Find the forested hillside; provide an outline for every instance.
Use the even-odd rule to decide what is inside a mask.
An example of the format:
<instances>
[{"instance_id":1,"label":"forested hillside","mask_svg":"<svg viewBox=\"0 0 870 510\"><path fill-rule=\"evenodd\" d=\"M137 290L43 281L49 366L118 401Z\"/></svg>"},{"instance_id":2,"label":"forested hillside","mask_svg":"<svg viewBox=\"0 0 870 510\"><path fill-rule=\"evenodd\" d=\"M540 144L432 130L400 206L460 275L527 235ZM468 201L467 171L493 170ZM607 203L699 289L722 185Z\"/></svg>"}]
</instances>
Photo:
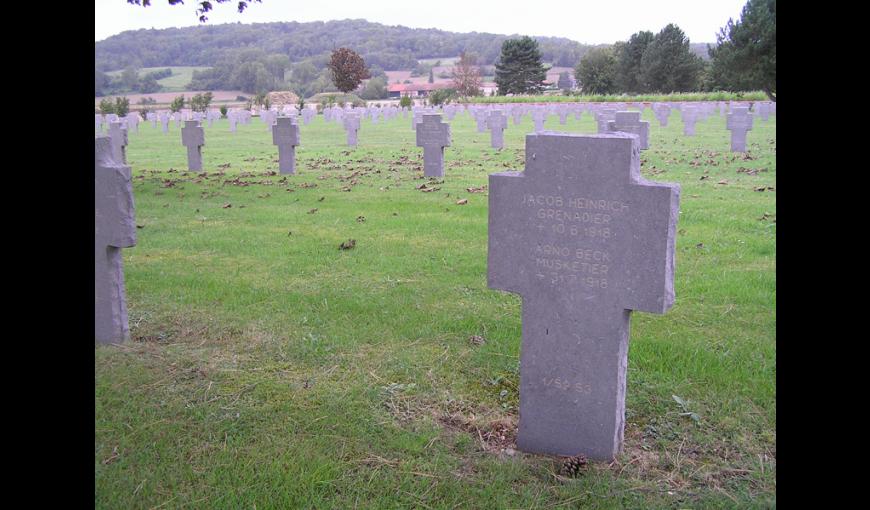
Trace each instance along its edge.
<instances>
[{"instance_id":1,"label":"forested hillside","mask_svg":"<svg viewBox=\"0 0 870 510\"><path fill-rule=\"evenodd\" d=\"M414 68L418 59L458 56L463 51L476 54L480 64L494 64L499 55L502 42L513 36L472 32L463 34L434 29L415 29L399 26L387 26L362 20L342 20L338 21L301 23L293 22L274 23L206 25L174 29L128 31L95 43L95 69L102 71L114 71L132 66L138 68L168 66L212 66L219 62L232 50L242 48L260 49L266 53L286 55L291 62L299 62L326 55L334 49L343 46L352 48L363 56L368 64L387 70ZM558 66L573 67L588 50L594 47L564 38L535 36L540 46L544 60Z\"/></svg>"}]
</instances>

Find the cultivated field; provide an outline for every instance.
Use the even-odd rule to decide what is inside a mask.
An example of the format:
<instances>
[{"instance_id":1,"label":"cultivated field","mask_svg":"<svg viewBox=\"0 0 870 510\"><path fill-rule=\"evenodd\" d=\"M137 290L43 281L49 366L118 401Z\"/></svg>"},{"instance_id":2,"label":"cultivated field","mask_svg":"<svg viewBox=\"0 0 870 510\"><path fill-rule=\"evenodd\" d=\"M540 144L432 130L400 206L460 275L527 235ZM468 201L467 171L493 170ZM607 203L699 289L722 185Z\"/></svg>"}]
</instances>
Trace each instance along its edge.
<instances>
[{"instance_id":1,"label":"cultivated field","mask_svg":"<svg viewBox=\"0 0 870 510\"><path fill-rule=\"evenodd\" d=\"M163 66L159 67L143 68L139 69L139 76L142 77L150 72L161 71L168 68L172 70L172 75L156 81L164 88L164 92L180 92L185 90L192 79L194 71L201 71L210 68L199 66ZM116 76L121 74L124 70L118 70L106 73L111 76Z\"/></svg>"},{"instance_id":2,"label":"cultivated field","mask_svg":"<svg viewBox=\"0 0 870 510\"><path fill-rule=\"evenodd\" d=\"M422 179L422 149L416 147L410 118L361 125L358 148L346 148L343 128L318 117L302 129L295 176L277 176L277 151L270 132L257 118L230 134L226 119L205 128L204 173L188 173L179 128L172 122L169 135L145 122L129 135L128 162L133 167L138 245L123 251L132 341L127 346L95 348L95 508L767 508L776 506L776 117L755 120L746 155L729 152L729 133L718 114L698 123L695 137L684 137L678 111L662 129L647 108L651 149L642 153L644 177L683 185L676 250L676 304L666 315L632 314L624 453L612 463L593 463L577 478L561 477L559 459L515 451L521 329L521 298L487 288L487 175L523 167L525 134L533 129L528 116L519 127L509 119L504 151L489 149L489 133L477 133L471 116L461 113L452 123L453 146L446 149L444 182ZM562 126L550 115L546 127L557 131L596 132L592 116ZM356 248L338 250L350 238Z\"/></svg>"}]
</instances>

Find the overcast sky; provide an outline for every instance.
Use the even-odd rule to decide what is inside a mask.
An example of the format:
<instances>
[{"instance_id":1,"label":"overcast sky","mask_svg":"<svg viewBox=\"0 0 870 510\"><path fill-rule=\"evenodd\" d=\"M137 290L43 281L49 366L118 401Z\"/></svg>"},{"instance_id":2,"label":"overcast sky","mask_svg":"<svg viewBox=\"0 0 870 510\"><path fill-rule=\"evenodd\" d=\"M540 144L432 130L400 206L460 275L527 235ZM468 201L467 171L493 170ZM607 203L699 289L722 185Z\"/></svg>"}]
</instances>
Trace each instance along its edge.
<instances>
[{"instance_id":1,"label":"overcast sky","mask_svg":"<svg viewBox=\"0 0 870 510\"><path fill-rule=\"evenodd\" d=\"M400 2L384 0L264 0L260 3L252 3L244 13L238 14L235 0L223 4L216 4L209 16L208 24L292 21L303 22L348 19L362 19L387 25L400 25L413 28L434 28L454 32L484 32L497 34L565 37L585 44L600 44L626 40L634 33L644 30L656 33L669 23L676 23L692 42L715 42L717 32L731 18L737 20L747 0L576 0L570 1L552 0L544 2L500 0L405 0ZM146 28L168 28L200 25L195 12L198 5L197 0L186 0L184 5L170 6L167 0L152 0L152 5L146 8L129 4L124 0L95 0L95 42L127 30Z\"/></svg>"}]
</instances>

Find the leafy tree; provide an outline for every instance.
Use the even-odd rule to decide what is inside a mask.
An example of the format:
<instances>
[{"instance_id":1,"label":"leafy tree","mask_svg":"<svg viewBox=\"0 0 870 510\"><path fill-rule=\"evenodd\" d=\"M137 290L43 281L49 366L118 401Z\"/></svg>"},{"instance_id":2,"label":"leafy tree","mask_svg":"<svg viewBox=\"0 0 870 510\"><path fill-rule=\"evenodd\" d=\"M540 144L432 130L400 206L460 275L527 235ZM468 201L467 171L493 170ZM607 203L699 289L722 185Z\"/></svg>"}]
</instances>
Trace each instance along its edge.
<instances>
[{"instance_id":1,"label":"leafy tree","mask_svg":"<svg viewBox=\"0 0 870 510\"><path fill-rule=\"evenodd\" d=\"M126 116L129 111L129 99L126 97L115 97L114 113L120 117Z\"/></svg>"},{"instance_id":2,"label":"leafy tree","mask_svg":"<svg viewBox=\"0 0 870 510\"><path fill-rule=\"evenodd\" d=\"M220 112L222 117L226 117L227 115L228 109L226 105L222 105L220 108Z\"/></svg>"},{"instance_id":3,"label":"leafy tree","mask_svg":"<svg viewBox=\"0 0 870 510\"><path fill-rule=\"evenodd\" d=\"M152 93L160 91L162 88L154 77L150 75L148 75L140 80L138 86L138 91L142 93Z\"/></svg>"},{"instance_id":4,"label":"leafy tree","mask_svg":"<svg viewBox=\"0 0 870 510\"><path fill-rule=\"evenodd\" d=\"M95 97L104 95L104 91L108 86L111 80L109 76L105 73L99 70L95 69Z\"/></svg>"},{"instance_id":5,"label":"leafy tree","mask_svg":"<svg viewBox=\"0 0 870 510\"><path fill-rule=\"evenodd\" d=\"M105 98L100 101L100 111L102 115L115 113L115 109L114 104L112 100L108 98Z\"/></svg>"},{"instance_id":6,"label":"leafy tree","mask_svg":"<svg viewBox=\"0 0 870 510\"><path fill-rule=\"evenodd\" d=\"M183 95L178 96L171 102L170 107L171 112L175 113L179 111L184 108L185 100L185 96Z\"/></svg>"},{"instance_id":7,"label":"leafy tree","mask_svg":"<svg viewBox=\"0 0 870 510\"><path fill-rule=\"evenodd\" d=\"M404 95L400 98L399 105L399 106L403 108L406 107L411 107L412 105L412 101L410 97L406 95Z\"/></svg>"},{"instance_id":8,"label":"leafy tree","mask_svg":"<svg viewBox=\"0 0 870 510\"><path fill-rule=\"evenodd\" d=\"M189 101L190 108L194 111L199 112L205 112L210 104L213 98L213 93L209 91L204 94L197 94L192 98Z\"/></svg>"},{"instance_id":9,"label":"leafy tree","mask_svg":"<svg viewBox=\"0 0 870 510\"><path fill-rule=\"evenodd\" d=\"M230 78L230 82L233 87L249 93L264 93L279 88L277 81L262 62L258 61L252 62L245 62L238 66L233 72Z\"/></svg>"},{"instance_id":10,"label":"leafy tree","mask_svg":"<svg viewBox=\"0 0 870 510\"><path fill-rule=\"evenodd\" d=\"M139 78L138 73L138 69L131 66L126 67L121 75L121 81L124 86L129 90L134 91L138 89Z\"/></svg>"},{"instance_id":11,"label":"leafy tree","mask_svg":"<svg viewBox=\"0 0 870 510\"><path fill-rule=\"evenodd\" d=\"M332 81L339 90L345 93L355 90L363 80L369 78L370 74L362 57L351 49L342 47L332 52L330 61L328 67Z\"/></svg>"},{"instance_id":12,"label":"leafy tree","mask_svg":"<svg viewBox=\"0 0 870 510\"><path fill-rule=\"evenodd\" d=\"M642 87L640 77L641 61L644 53L655 37L654 33L647 31L642 31L632 35L628 41L624 44L619 52L616 67L616 84L619 91L630 93L636 93L649 92Z\"/></svg>"},{"instance_id":13,"label":"leafy tree","mask_svg":"<svg viewBox=\"0 0 870 510\"><path fill-rule=\"evenodd\" d=\"M390 96L387 89L386 82L383 78L377 77L375 78L369 79L360 95L360 97L367 100L384 99Z\"/></svg>"},{"instance_id":14,"label":"leafy tree","mask_svg":"<svg viewBox=\"0 0 870 510\"><path fill-rule=\"evenodd\" d=\"M454 100L457 94L457 90L448 88L446 89L440 89L433 92L429 97L429 103L434 106L445 104L449 104L453 100Z\"/></svg>"},{"instance_id":15,"label":"leafy tree","mask_svg":"<svg viewBox=\"0 0 870 510\"><path fill-rule=\"evenodd\" d=\"M546 78L546 69L543 65L541 54L536 41L527 36L517 39L507 39L502 45L500 58L496 65L495 81L498 86L499 95L514 94L539 94L544 87L543 83Z\"/></svg>"},{"instance_id":16,"label":"leafy tree","mask_svg":"<svg viewBox=\"0 0 870 510\"><path fill-rule=\"evenodd\" d=\"M616 59L613 47L603 47L594 49L585 54L575 69L575 75L580 83L584 93L595 94L609 94L616 91Z\"/></svg>"},{"instance_id":17,"label":"leafy tree","mask_svg":"<svg viewBox=\"0 0 870 510\"><path fill-rule=\"evenodd\" d=\"M435 68L430 68L429 72L428 83L434 83L434 74L433 69Z\"/></svg>"},{"instance_id":18,"label":"leafy tree","mask_svg":"<svg viewBox=\"0 0 870 510\"><path fill-rule=\"evenodd\" d=\"M463 51L460 55L460 59L457 64L453 67L453 87L456 91L458 95L462 97L477 96L481 94L480 90L482 81L479 71L476 65L476 56Z\"/></svg>"},{"instance_id":19,"label":"leafy tree","mask_svg":"<svg viewBox=\"0 0 870 510\"><path fill-rule=\"evenodd\" d=\"M731 91L762 89L772 101L776 101L776 0L749 0L741 12L741 18L736 24L730 19L717 36L718 46L707 48L712 61L711 80L718 86Z\"/></svg>"},{"instance_id":20,"label":"leafy tree","mask_svg":"<svg viewBox=\"0 0 870 510\"><path fill-rule=\"evenodd\" d=\"M196 11L196 15L198 16L201 23L205 23L208 19L205 15L205 13L210 12L213 8L212 2L220 4L228 2L232 0L213 0L209 1L202 1L198 2L198 8ZM261 0L247 0L243 1L238 1L238 12L241 13L247 8L250 2L261 2ZM147 7L151 5L151 0L127 0L127 4L139 5L143 7ZM183 0L168 0L169 5L183 4Z\"/></svg>"},{"instance_id":21,"label":"leafy tree","mask_svg":"<svg viewBox=\"0 0 870 510\"><path fill-rule=\"evenodd\" d=\"M640 85L646 92L661 92L665 93L697 90L699 74L703 66L702 59L690 51L690 44L688 39L679 27L674 24L669 24L658 33L648 45L641 58L640 75Z\"/></svg>"},{"instance_id":22,"label":"leafy tree","mask_svg":"<svg viewBox=\"0 0 870 510\"><path fill-rule=\"evenodd\" d=\"M283 82L285 78L285 72L290 66L290 61L288 56L283 54L273 54L265 57L264 65L271 75L279 82Z\"/></svg>"}]
</instances>

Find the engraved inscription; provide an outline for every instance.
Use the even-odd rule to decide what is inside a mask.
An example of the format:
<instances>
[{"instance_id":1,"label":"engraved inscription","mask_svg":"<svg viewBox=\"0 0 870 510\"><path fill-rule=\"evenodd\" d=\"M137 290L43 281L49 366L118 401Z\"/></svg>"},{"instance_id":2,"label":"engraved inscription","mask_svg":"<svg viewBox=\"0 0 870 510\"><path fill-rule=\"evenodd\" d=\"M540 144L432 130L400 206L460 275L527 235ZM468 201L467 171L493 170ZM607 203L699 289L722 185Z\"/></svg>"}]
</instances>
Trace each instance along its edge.
<instances>
[{"instance_id":1,"label":"engraved inscription","mask_svg":"<svg viewBox=\"0 0 870 510\"><path fill-rule=\"evenodd\" d=\"M576 197L564 198L558 195L544 195L524 194L522 204L532 209L539 230L567 236L603 240L608 240L612 238L615 220L629 211L629 204L618 200L593 199L582 197Z\"/></svg>"},{"instance_id":2,"label":"engraved inscription","mask_svg":"<svg viewBox=\"0 0 870 510\"><path fill-rule=\"evenodd\" d=\"M544 377L542 381L545 387L552 387L567 391L574 391L581 394L588 395L592 393L591 385L580 382L572 382L566 378L552 378Z\"/></svg>"}]
</instances>

